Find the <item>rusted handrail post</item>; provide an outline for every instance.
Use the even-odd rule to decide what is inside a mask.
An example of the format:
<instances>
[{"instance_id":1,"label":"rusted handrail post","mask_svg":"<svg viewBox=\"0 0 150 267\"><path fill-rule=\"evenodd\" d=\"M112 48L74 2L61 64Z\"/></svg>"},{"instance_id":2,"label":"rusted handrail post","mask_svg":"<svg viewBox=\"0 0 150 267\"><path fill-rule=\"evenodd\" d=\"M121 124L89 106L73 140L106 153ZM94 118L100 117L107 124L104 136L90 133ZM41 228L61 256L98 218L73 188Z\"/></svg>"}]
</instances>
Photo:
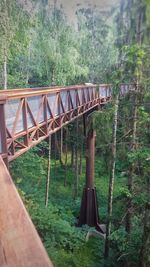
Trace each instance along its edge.
<instances>
[{"instance_id":1,"label":"rusted handrail post","mask_svg":"<svg viewBox=\"0 0 150 267\"><path fill-rule=\"evenodd\" d=\"M7 96L5 95L1 95L0 98L0 153L7 167L8 167L8 157L7 140L6 128L5 113L5 106L7 98Z\"/></svg>"}]
</instances>

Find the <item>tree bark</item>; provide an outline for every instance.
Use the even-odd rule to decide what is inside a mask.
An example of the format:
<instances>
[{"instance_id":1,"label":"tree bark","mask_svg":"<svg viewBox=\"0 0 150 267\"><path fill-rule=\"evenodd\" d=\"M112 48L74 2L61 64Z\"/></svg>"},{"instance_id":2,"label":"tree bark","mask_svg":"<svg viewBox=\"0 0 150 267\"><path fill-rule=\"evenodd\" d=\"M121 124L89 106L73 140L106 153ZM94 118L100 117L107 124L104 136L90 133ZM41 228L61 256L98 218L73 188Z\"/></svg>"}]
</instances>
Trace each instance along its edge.
<instances>
[{"instance_id":1,"label":"tree bark","mask_svg":"<svg viewBox=\"0 0 150 267\"><path fill-rule=\"evenodd\" d=\"M51 164L51 135L49 135L49 149L48 164L48 172L47 176L46 189L45 204L46 209L48 206L49 192L50 178Z\"/></svg>"},{"instance_id":2,"label":"tree bark","mask_svg":"<svg viewBox=\"0 0 150 267\"><path fill-rule=\"evenodd\" d=\"M59 158L61 166L64 168L63 157L63 128L61 128L60 131L60 140L59 144L60 144L58 148L59 150Z\"/></svg>"},{"instance_id":3,"label":"tree bark","mask_svg":"<svg viewBox=\"0 0 150 267\"><path fill-rule=\"evenodd\" d=\"M80 146L80 150L79 153L80 151L79 158L79 175L82 175L82 166L83 152L83 141L82 139Z\"/></svg>"},{"instance_id":4,"label":"tree bark","mask_svg":"<svg viewBox=\"0 0 150 267\"><path fill-rule=\"evenodd\" d=\"M110 246L110 237L111 229L112 211L113 193L114 187L115 173L116 155L116 143L117 125L118 112L119 102L119 96L117 93L115 101L114 114L113 130L112 139L112 154L111 171L109 181L109 186L108 205L108 216L106 228L106 238L105 242L104 261L104 266L109 266L108 263L109 254Z\"/></svg>"},{"instance_id":5,"label":"tree bark","mask_svg":"<svg viewBox=\"0 0 150 267\"><path fill-rule=\"evenodd\" d=\"M145 258L148 242L150 238L150 228L149 224L150 220L150 208L147 202L145 206L144 221L143 219L144 223L143 232L142 240L142 244L139 255L139 265L137 266L142 267L148 267L148 264L147 266ZM148 176L147 181L147 198L149 202L150 196L150 179Z\"/></svg>"},{"instance_id":6,"label":"tree bark","mask_svg":"<svg viewBox=\"0 0 150 267\"><path fill-rule=\"evenodd\" d=\"M28 52L27 65L26 81L26 85L28 88L30 74L30 70L31 56L31 39L29 42Z\"/></svg>"},{"instance_id":7,"label":"tree bark","mask_svg":"<svg viewBox=\"0 0 150 267\"><path fill-rule=\"evenodd\" d=\"M6 49L4 52L4 90L8 89L7 88L7 60Z\"/></svg>"},{"instance_id":8,"label":"tree bark","mask_svg":"<svg viewBox=\"0 0 150 267\"><path fill-rule=\"evenodd\" d=\"M75 162L75 147L73 143L71 145L71 167L74 168Z\"/></svg>"},{"instance_id":9,"label":"tree bark","mask_svg":"<svg viewBox=\"0 0 150 267\"><path fill-rule=\"evenodd\" d=\"M132 203L133 185L133 177L135 168L135 164L133 162L130 166L129 170L128 179L128 188L130 195L128 199L127 200L127 208L126 225L126 230L128 233L129 234L131 233L132 223L132 219L133 207ZM133 97L133 105L132 118L133 116L132 125L132 139L131 144L130 151L134 152L136 149L136 144L137 126L137 110L138 112L137 105L137 92L135 92L135 95Z\"/></svg>"},{"instance_id":10,"label":"tree bark","mask_svg":"<svg viewBox=\"0 0 150 267\"><path fill-rule=\"evenodd\" d=\"M78 133L79 127L78 120L77 118L76 125L76 139L75 154L75 193L74 191L75 195L75 199L78 195L79 181L79 172L78 157Z\"/></svg>"},{"instance_id":11,"label":"tree bark","mask_svg":"<svg viewBox=\"0 0 150 267\"><path fill-rule=\"evenodd\" d=\"M66 131L65 138L66 139L65 146L65 173L64 182L64 186L66 186L67 182L67 168L68 154L68 142L67 144L68 140L68 130L66 127Z\"/></svg>"}]
</instances>

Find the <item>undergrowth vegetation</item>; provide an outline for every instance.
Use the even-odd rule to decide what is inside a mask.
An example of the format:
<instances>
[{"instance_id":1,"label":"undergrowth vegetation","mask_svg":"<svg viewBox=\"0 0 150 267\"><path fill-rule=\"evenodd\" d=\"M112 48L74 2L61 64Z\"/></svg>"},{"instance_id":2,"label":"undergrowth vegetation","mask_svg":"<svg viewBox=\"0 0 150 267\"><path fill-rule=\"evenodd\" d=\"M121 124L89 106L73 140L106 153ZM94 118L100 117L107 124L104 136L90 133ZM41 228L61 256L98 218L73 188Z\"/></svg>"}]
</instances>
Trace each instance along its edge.
<instances>
[{"instance_id":1,"label":"undergrowth vegetation","mask_svg":"<svg viewBox=\"0 0 150 267\"><path fill-rule=\"evenodd\" d=\"M11 172L20 194L29 212L39 234L53 262L55 267L77 267L98 267L102 266L103 260L103 252L104 240L99 238L91 237L87 243L86 238L87 233L90 228L87 226L80 228L76 226L79 214L82 192L85 182L85 158L83 161L83 173L80 177L79 194L78 198L74 198L74 185L75 175L74 171L70 165L70 155L67 155L69 159L67 169L67 182L65 187L64 182L65 171L61 166L58 159L52 159L51 166L51 173L49 199L48 207L45 209L45 196L48 158L47 153L42 155L41 148L47 146L46 141L44 143L26 153L11 164ZM108 175L105 169L105 165L102 159L97 158L95 164L95 177L101 222L105 222L106 218L107 199L108 189ZM115 191L117 200L122 187L122 180L118 176ZM103 169L103 175L101 175L101 170Z\"/></svg>"}]
</instances>

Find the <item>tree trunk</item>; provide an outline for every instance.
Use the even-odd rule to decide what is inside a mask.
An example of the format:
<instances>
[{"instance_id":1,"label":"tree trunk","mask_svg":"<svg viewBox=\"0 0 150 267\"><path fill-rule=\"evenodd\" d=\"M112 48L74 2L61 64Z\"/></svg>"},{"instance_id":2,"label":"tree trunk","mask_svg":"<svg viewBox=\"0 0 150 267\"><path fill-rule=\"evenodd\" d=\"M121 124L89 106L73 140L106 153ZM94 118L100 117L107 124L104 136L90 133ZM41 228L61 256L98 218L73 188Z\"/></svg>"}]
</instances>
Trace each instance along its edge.
<instances>
[{"instance_id":1,"label":"tree trunk","mask_svg":"<svg viewBox=\"0 0 150 267\"><path fill-rule=\"evenodd\" d=\"M75 199L78 195L79 180L79 173L78 158L78 132L79 126L78 128L79 124L78 126L78 120L77 118L76 125L76 139L75 154L75 193L74 191L75 195Z\"/></svg>"},{"instance_id":2,"label":"tree trunk","mask_svg":"<svg viewBox=\"0 0 150 267\"><path fill-rule=\"evenodd\" d=\"M68 130L66 127L66 136L65 140L66 138L65 147L65 173L64 182L64 186L66 186L67 182L67 168L68 154L68 142L67 144L68 138Z\"/></svg>"},{"instance_id":3,"label":"tree trunk","mask_svg":"<svg viewBox=\"0 0 150 267\"><path fill-rule=\"evenodd\" d=\"M63 157L63 128L61 128L60 131L60 140L59 144L60 144L58 148L59 150L59 158L61 166L64 168Z\"/></svg>"},{"instance_id":4,"label":"tree trunk","mask_svg":"<svg viewBox=\"0 0 150 267\"><path fill-rule=\"evenodd\" d=\"M9 45L8 47L9 40L8 42L7 36L9 36L8 28L8 24L9 18L8 11L7 0L4 0L4 8L5 6L4 17L5 20L4 25L4 44L5 42L4 51L4 57L3 68L4 68L3 72L4 78L3 76L4 80L4 90L8 89L7 88L7 78L8 80L7 71L7 65L8 53L8 49Z\"/></svg>"},{"instance_id":5,"label":"tree trunk","mask_svg":"<svg viewBox=\"0 0 150 267\"><path fill-rule=\"evenodd\" d=\"M142 244L139 255L139 265L137 266L141 267L145 267L149 265L146 264L145 255L147 250L148 242L150 238L150 228L149 224L150 220L150 207L149 203L146 203L145 209L144 220L143 234L142 239ZM149 202L150 196L150 179L148 176L147 181L147 196L148 194L147 198Z\"/></svg>"},{"instance_id":6,"label":"tree trunk","mask_svg":"<svg viewBox=\"0 0 150 267\"><path fill-rule=\"evenodd\" d=\"M8 89L7 88L7 60L6 49L4 52L4 90Z\"/></svg>"},{"instance_id":7,"label":"tree trunk","mask_svg":"<svg viewBox=\"0 0 150 267\"><path fill-rule=\"evenodd\" d=\"M148 267L147 262L146 264L145 256L147 248L148 243L150 236L150 230L148 226L148 224L150 220L150 210L146 208L145 207L144 223L144 227L142 239L142 246L140 250L139 257L139 265L137 266L142 267Z\"/></svg>"},{"instance_id":8,"label":"tree trunk","mask_svg":"<svg viewBox=\"0 0 150 267\"><path fill-rule=\"evenodd\" d=\"M83 141L82 139L80 147L80 151L78 152L80 152L79 157L79 175L82 175L82 166L83 152Z\"/></svg>"},{"instance_id":9,"label":"tree trunk","mask_svg":"<svg viewBox=\"0 0 150 267\"><path fill-rule=\"evenodd\" d=\"M61 128L60 133L61 137L60 135L60 158L62 161L63 151L63 128Z\"/></svg>"},{"instance_id":10,"label":"tree trunk","mask_svg":"<svg viewBox=\"0 0 150 267\"><path fill-rule=\"evenodd\" d=\"M57 150L56 152L57 148L57 144L56 146L57 142L57 135L56 137L57 133L56 131L54 134L54 145L55 143L54 147L55 151L54 152L54 161L55 159L54 164L54 177L56 177L57 161Z\"/></svg>"},{"instance_id":11,"label":"tree trunk","mask_svg":"<svg viewBox=\"0 0 150 267\"><path fill-rule=\"evenodd\" d=\"M45 204L46 209L48 205L49 192L50 178L51 164L51 135L49 135L49 149L48 164L48 172L47 176L46 189Z\"/></svg>"},{"instance_id":12,"label":"tree trunk","mask_svg":"<svg viewBox=\"0 0 150 267\"><path fill-rule=\"evenodd\" d=\"M115 171L116 157L116 142L117 126L118 110L119 102L119 98L118 93L115 100L114 118L113 127L112 144L112 155L111 170L109 182L109 187L108 204L108 216L106 230L106 235L105 246L104 257L105 263L104 261L104 266L109 266L108 263L109 254L110 246L110 237L111 229L112 211L113 191L114 189Z\"/></svg>"},{"instance_id":13,"label":"tree trunk","mask_svg":"<svg viewBox=\"0 0 150 267\"><path fill-rule=\"evenodd\" d=\"M135 165L136 164L132 163L129 169L128 180L128 188L130 195L127 201L127 208L126 225L126 230L128 233L129 234L131 233L132 223L131 221L132 217L133 210L132 203L133 185L133 177L134 173ZM137 125L137 110L138 112L137 105L137 92L135 92L135 95L133 97L133 101L132 122L132 136L131 147L130 149L133 153L136 149L136 143Z\"/></svg>"},{"instance_id":14,"label":"tree trunk","mask_svg":"<svg viewBox=\"0 0 150 267\"><path fill-rule=\"evenodd\" d=\"M71 145L71 167L74 168L75 162L75 147L73 143Z\"/></svg>"},{"instance_id":15,"label":"tree trunk","mask_svg":"<svg viewBox=\"0 0 150 267\"><path fill-rule=\"evenodd\" d=\"M28 87L30 74L30 70L31 56L31 40L30 40L28 49L28 53L27 66L26 82L26 86Z\"/></svg>"},{"instance_id":16,"label":"tree trunk","mask_svg":"<svg viewBox=\"0 0 150 267\"><path fill-rule=\"evenodd\" d=\"M63 161L62 158L63 142L62 136L63 132L61 128L61 132L58 133L59 134L57 139L57 132L55 134L55 150L56 154L55 152L56 157L54 158L59 159L59 161L62 167L64 167Z\"/></svg>"}]
</instances>

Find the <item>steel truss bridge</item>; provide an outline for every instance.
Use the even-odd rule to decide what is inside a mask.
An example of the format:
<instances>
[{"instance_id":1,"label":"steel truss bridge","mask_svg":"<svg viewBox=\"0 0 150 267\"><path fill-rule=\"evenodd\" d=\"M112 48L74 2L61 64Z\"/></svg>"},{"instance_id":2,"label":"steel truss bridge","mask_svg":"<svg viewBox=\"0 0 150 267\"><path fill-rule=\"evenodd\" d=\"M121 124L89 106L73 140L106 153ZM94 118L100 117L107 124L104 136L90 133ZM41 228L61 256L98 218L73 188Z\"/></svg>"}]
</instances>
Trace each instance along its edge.
<instances>
[{"instance_id":1,"label":"steel truss bridge","mask_svg":"<svg viewBox=\"0 0 150 267\"><path fill-rule=\"evenodd\" d=\"M24 206L17 191L7 168L10 162L25 152L45 139L50 135L77 118L94 110L111 101L112 97L112 86L109 84L102 84L98 85L87 85L63 87L47 88L19 89L0 91L0 184L1 182L0 191L0 267L51 267L53 266L48 256ZM93 178L89 177L93 174L95 137L94 133L90 133L87 140L88 145L92 152L90 158L87 163L90 176L87 172L88 179L86 191L83 196L83 201L88 201L88 205L92 206L97 214L97 209L95 199L95 191L93 185ZM126 95L130 90L134 90L134 86L130 84L121 84L119 89L120 91L120 96ZM84 203L82 203L82 210L86 209ZM81 219L84 220L83 214L80 214ZM94 204L91 204L91 198L93 198ZM89 220L91 220L90 212L89 214Z\"/></svg>"},{"instance_id":2,"label":"steel truss bridge","mask_svg":"<svg viewBox=\"0 0 150 267\"><path fill-rule=\"evenodd\" d=\"M102 105L108 103L112 97L112 86L108 84L100 84L102 85L76 86L56 88L44 88L24 89L20 89L0 91L0 153L5 162L11 161L39 143L53 133L82 115L97 108ZM131 89L131 85L121 85L119 94L124 95Z\"/></svg>"}]
</instances>

